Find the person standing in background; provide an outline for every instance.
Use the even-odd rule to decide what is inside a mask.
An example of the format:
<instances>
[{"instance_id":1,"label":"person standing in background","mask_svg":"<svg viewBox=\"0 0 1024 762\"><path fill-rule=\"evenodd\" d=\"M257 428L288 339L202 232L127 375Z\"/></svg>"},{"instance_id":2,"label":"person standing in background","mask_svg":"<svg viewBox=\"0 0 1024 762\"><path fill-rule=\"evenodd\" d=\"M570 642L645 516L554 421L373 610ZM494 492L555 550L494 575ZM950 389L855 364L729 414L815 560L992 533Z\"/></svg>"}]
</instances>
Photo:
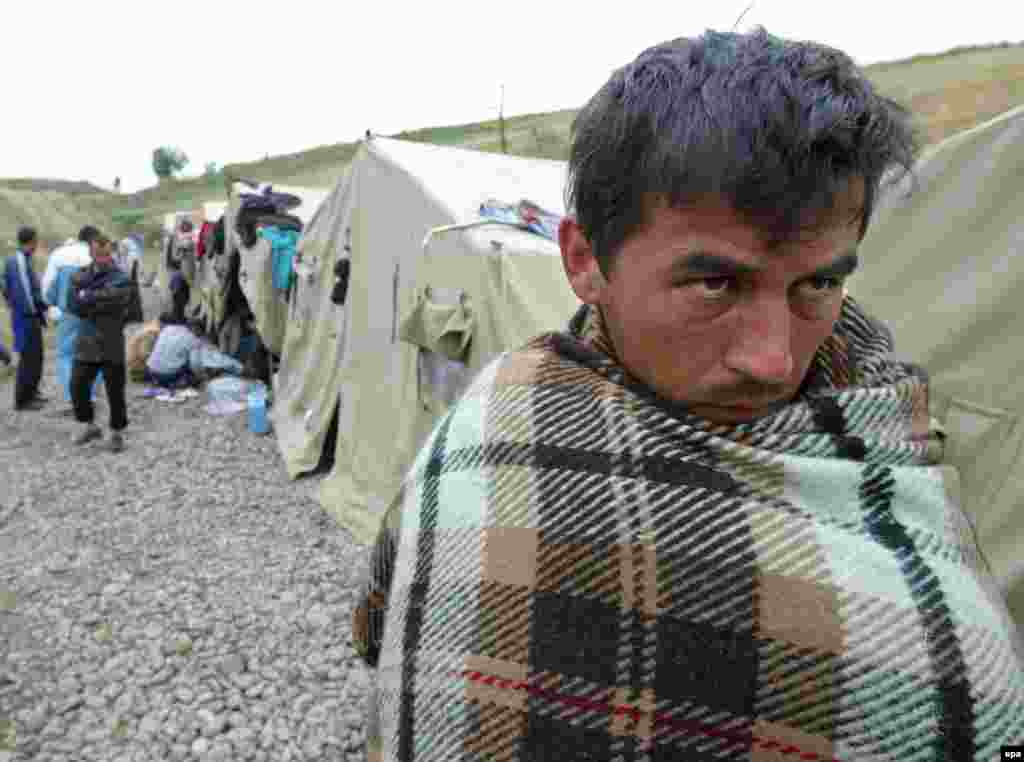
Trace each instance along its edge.
<instances>
[{"instance_id":1,"label":"person standing in background","mask_svg":"<svg viewBox=\"0 0 1024 762\"><path fill-rule=\"evenodd\" d=\"M99 230L90 224L82 227L77 238L55 250L50 256L42 283L43 296L54 312L57 321L56 342L56 363L57 379L64 402L71 403L70 383L75 351L75 345L81 326L80 318L68 310L68 296L72 277L75 272L92 264L91 248Z\"/></svg>"},{"instance_id":2,"label":"person standing in background","mask_svg":"<svg viewBox=\"0 0 1024 762\"><path fill-rule=\"evenodd\" d=\"M3 282L3 293L10 308L14 350L20 355L15 386L15 410L39 410L47 401L39 392L39 385L42 377L44 356L43 331L46 326L46 307L40 292L39 280L32 266L32 257L37 248L38 238L35 228L25 226L19 229L17 234L18 250L8 258L5 264Z\"/></svg>"}]
</instances>

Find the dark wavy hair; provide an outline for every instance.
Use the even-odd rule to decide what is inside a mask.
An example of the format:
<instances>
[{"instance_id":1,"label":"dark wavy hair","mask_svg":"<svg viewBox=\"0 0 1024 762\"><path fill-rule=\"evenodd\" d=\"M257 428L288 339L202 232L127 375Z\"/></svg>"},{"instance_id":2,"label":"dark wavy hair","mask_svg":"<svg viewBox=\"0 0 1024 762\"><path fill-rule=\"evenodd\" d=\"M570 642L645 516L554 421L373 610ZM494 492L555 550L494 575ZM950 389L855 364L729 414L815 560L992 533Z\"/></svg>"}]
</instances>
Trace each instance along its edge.
<instances>
[{"instance_id":1,"label":"dark wavy hair","mask_svg":"<svg viewBox=\"0 0 1024 762\"><path fill-rule=\"evenodd\" d=\"M643 224L653 199L677 208L706 197L725 198L739 214L778 243L807 228L808 222L835 208L837 195L859 177L865 181L864 206L856 211L865 233L883 178L890 169L909 171L918 152L918 141L906 109L881 94L845 53L819 44L778 39L759 28L748 34L708 32L697 38L679 38L645 50L635 61L617 70L574 118L567 201L606 275L622 243Z\"/></svg>"},{"instance_id":2,"label":"dark wavy hair","mask_svg":"<svg viewBox=\"0 0 1024 762\"><path fill-rule=\"evenodd\" d=\"M36 229L30 226L21 226L17 232L17 241L19 246L25 246L37 240L38 236Z\"/></svg>"},{"instance_id":3,"label":"dark wavy hair","mask_svg":"<svg viewBox=\"0 0 1024 762\"><path fill-rule=\"evenodd\" d=\"M80 230L78 236L78 240L87 244L92 242L101 233L95 226L89 225L85 225Z\"/></svg>"}]
</instances>

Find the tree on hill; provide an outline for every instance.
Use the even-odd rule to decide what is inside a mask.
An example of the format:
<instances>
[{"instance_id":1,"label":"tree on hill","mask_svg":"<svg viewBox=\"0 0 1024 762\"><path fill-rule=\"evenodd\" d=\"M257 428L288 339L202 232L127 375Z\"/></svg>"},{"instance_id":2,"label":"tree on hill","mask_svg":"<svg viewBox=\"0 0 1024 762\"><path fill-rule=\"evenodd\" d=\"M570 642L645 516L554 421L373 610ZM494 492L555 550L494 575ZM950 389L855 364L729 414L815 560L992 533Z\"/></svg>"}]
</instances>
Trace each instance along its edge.
<instances>
[{"instance_id":1,"label":"tree on hill","mask_svg":"<svg viewBox=\"0 0 1024 762\"><path fill-rule=\"evenodd\" d=\"M162 146L154 149L152 157L152 167L154 172L161 181L171 177L185 168L189 162L187 155L178 147Z\"/></svg>"}]
</instances>

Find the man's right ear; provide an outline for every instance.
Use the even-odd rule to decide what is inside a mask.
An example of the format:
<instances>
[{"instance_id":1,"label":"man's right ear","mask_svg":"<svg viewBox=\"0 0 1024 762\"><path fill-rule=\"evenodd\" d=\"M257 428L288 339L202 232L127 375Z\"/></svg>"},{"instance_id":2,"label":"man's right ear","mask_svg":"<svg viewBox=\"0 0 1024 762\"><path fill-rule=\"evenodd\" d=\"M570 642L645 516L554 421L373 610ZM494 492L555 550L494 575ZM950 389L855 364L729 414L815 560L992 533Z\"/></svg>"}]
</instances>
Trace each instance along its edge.
<instances>
[{"instance_id":1,"label":"man's right ear","mask_svg":"<svg viewBox=\"0 0 1024 762\"><path fill-rule=\"evenodd\" d=\"M606 284L595 257L591 243L573 216L569 215L563 218L559 226L558 235L564 270L570 285L574 292L581 301L588 304L596 304L601 301L602 293Z\"/></svg>"}]
</instances>

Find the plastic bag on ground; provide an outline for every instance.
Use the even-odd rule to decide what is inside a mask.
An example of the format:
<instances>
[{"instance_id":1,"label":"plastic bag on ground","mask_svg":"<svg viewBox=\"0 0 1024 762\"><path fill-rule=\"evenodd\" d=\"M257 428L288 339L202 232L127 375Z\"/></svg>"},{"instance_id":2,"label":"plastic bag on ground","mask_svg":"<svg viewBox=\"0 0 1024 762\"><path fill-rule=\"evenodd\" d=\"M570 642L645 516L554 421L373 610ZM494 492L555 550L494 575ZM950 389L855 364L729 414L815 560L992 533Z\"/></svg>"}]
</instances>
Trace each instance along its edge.
<instances>
[{"instance_id":1,"label":"plastic bag on ground","mask_svg":"<svg viewBox=\"0 0 1024 762\"><path fill-rule=\"evenodd\" d=\"M236 414L246 410L248 406L248 394L250 389L257 385L266 394L266 386L261 382L241 379L233 376L225 376L212 380L207 385L207 390L209 401L205 408L208 413L215 416Z\"/></svg>"}]
</instances>

